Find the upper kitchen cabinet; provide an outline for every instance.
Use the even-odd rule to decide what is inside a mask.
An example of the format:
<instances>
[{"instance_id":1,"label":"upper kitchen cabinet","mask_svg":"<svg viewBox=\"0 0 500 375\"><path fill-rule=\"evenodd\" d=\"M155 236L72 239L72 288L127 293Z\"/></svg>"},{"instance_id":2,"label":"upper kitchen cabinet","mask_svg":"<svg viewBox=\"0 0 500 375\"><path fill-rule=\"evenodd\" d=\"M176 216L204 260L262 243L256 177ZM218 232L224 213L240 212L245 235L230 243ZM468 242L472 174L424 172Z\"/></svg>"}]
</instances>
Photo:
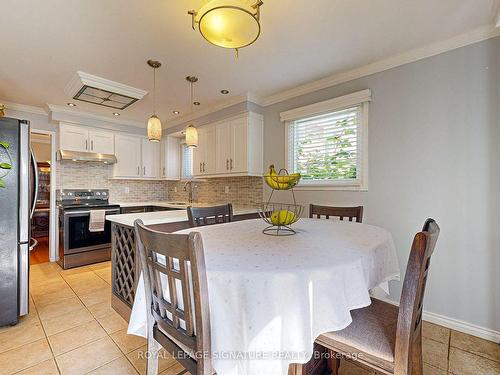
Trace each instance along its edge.
<instances>
[{"instance_id":1,"label":"upper kitchen cabinet","mask_svg":"<svg viewBox=\"0 0 500 375\"><path fill-rule=\"evenodd\" d=\"M59 142L59 149L63 150L81 152L89 152L89 132L88 128L62 123L60 123Z\"/></svg>"},{"instance_id":2,"label":"upper kitchen cabinet","mask_svg":"<svg viewBox=\"0 0 500 375\"><path fill-rule=\"evenodd\" d=\"M141 168L142 164L141 159L141 137L134 135L115 135L115 155L117 159L117 163L114 166L113 177L137 178L141 178Z\"/></svg>"},{"instance_id":3,"label":"upper kitchen cabinet","mask_svg":"<svg viewBox=\"0 0 500 375\"><path fill-rule=\"evenodd\" d=\"M180 139L172 136L167 136L162 139L161 144L161 178L169 180L180 180Z\"/></svg>"},{"instance_id":4,"label":"upper kitchen cabinet","mask_svg":"<svg viewBox=\"0 0 500 375\"><path fill-rule=\"evenodd\" d=\"M104 154L114 154L114 133L103 130L81 126L63 123L60 123L59 144L59 149L68 151L85 152L92 152Z\"/></svg>"},{"instance_id":5,"label":"upper kitchen cabinet","mask_svg":"<svg viewBox=\"0 0 500 375\"><path fill-rule=\"evenodd\" d=\"M142 169L141 173L143 178L159 178L160 162L160 143L151 141L146 138L141 139L142 144L141 151L142 158L141 169Z\"/></svg>"},{"instance_id":6,"label":"upper kitchen cabinet","mask_svg":"<svg viewBox=\"0 0 500 375\"><path fill-rule=\"evenodd\" d=\"M89 132L90 151L103 154L115 154L114 147L114 137L115 137L113 133L95 129L91 129Z\"/></svg>"},{"instance_id":7,"label":"upper kitchen cabinet","mask_svg":"<svg viewBox=\"0 0 500 375\"><path fill-rule=\"evenodd\" d=\"M114 166L113 177L118 178L145 179L155 179L159 178L160 160L160 144L156 142L150 142L147 138L135 135L129 135L117 134L115 137L115 154L117 162Z\"/></svg>"},{"instance_id":8,"label":"upper kitchen cabinet","mask_svg":"<svg viewBox=\"0 0 500 375\"><path fill-rule=\"evenodd\" d=\"M216 172L216 126L210 125L198 128L198 146L193 151L193 176L201 176L214 175Z\"/></svg>"},{"instance_id":9,"label":"upper kitchen cabinet","mask_svg":"<svg viewBox=\"0 0 500 375\"><path fill-rule=\"evenodd\" d=\"M250 112L246 114L224 121L219 122L216 126L216 140L215 144L216 172L217 175L260 176L263 172L263 116Z\"/></svg>"}]
</instances>

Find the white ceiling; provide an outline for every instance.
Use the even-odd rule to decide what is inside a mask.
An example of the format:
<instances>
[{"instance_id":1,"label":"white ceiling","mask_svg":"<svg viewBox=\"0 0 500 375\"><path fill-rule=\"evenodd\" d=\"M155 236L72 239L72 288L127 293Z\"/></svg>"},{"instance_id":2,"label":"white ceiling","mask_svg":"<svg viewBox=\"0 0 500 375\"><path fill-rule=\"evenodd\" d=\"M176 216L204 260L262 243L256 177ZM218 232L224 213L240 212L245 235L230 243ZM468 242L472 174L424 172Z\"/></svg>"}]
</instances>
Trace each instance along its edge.
<instances>
[{"instance_id":1,"label":"white ceiling","mask_svg":"<svg viewBox=\"0 0 500 375\"><path fill-rule=\"evenodd\" d=\"M189 86L183 77L196 74L200 80L195 90L197 99L205 105L228 98L218 93L222 89L229 89L232 97L251 92L265 96L338 72L364 65L378 60L470 31L493 22L492 10L495 0L309 0L267 0L262 8L262 35L255 44L240 51L240 58L235 61L234 52L210 45L196 32L192 30L187 10L199 7L200 0L81 0L77 1L59 0L3 0L0 15L0 99L35 106L43 106L47 103L63 105L71 99L64 95L64 88L75 72L79 70L149 91L152 87L152 73L145 60L152 58L164 63L157 75L158 114L163 121L173 118L172 110L189 111ZM121 118L143 122L151 113L151 94L122 112ZM76 109L110 116L114 110L79 102Z\"/></svg>"}]
</instances>

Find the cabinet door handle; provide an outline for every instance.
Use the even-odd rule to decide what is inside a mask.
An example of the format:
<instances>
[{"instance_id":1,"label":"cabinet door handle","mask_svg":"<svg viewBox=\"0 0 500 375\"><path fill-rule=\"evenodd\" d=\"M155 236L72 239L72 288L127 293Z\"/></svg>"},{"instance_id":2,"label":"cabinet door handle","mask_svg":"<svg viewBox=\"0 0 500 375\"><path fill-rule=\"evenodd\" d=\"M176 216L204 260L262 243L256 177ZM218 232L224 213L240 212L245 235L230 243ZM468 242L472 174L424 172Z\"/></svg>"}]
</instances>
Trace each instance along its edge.
<instances>
[{"instance_id":1,"label":"cabinet door handle","mask_svg":"<svg viewBox=\"0 0 500 375\"><path fill-rule=\"evenodd\" d=\"M85 143L85 150L88 150L88 140L86 140Z\"/></svg>"},{"instance_id":2,"label":"cabinet door handle","mask_svg":"<svg viewBox=\"0 0 500 375\"><path fill-rule=\"evenodd\" d=\"M163 176L165 176L165 167L163 167Z\"/></svg>"},{"instance_id":3,"label":"cabinet door handle","mask_svg":"<svg viewBox=\"0 0 500 375\"><path fill-rule=\"evenodd\" d=\"M203 172L207 171L205 169L205 164L203 161Z\"/></svg>"},{"instance_id":4,"label":"cabinet door handle","mask_svg":"<svg viewBox=\"0 0 500 375\"><path fill-rule=\"evenodd\" d=\"M229 159L226 159L226 170L229 170Z\"/></svg>"},{"instance_id":5,"label":"cabinet door handle","mask_svg":"<svg viewBox=\"0 0 500 375\"><path fill-rule=\"evenodd\" d=\"M146 166L143 166L143 175L146 175Z\"/></svg>"},{"instance_id":6,"label":"cabinet door handle","mask_svg":"<svg viewBox=\"0 0 500 375\"><path fill-rule=\"evenodd\" d=\"M199 172L201 173L202 171L202 163L200 162Z\"/></svg>"},{"instance_id":7,"label":"cabinet door handle","mask_svg":"<svg viewBox=\"0 0 500 375\"><path fill-rule=\"evenodd\" d=\"M140 175L140 168L141 167L137 166L137 175Z\"/></svg>"},{"instance_id":8,"label":"cabinet door handle","mask_svg":"<svg viewBox=\"0 0 500 375\"><path fill-rule=\"evenodd\" d=\"M233 167L233 160L231 157L230 162L230 168L232 171Z\"/></svg>"},{"instance_id":9,"label":"cabinet door handle","mask_svg":"<svg viewBox=\"0 0 500 375\"><path fill-rule=\"evenodd\" d=\"M92 139L91 141L91 149L93 152L94 148L94 143Z\"/></svg>"}]
</instances>

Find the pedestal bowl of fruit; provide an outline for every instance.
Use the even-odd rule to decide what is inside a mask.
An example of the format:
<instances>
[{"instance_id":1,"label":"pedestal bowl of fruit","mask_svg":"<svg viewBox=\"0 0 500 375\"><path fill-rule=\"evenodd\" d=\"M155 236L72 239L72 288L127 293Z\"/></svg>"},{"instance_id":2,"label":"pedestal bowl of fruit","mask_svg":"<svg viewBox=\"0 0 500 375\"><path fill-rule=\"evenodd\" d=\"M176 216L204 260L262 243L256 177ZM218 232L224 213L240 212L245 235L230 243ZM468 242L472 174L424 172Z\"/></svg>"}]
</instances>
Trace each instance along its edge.
<instances>
[{"instance_id":1,"label":"pedestal bowl of fruit","mask_svg":"<svg viewBox=\"0 0 500 375\"><path fill-rule=\"evenodd\" d=\"M290 226L298 221L303 211L303 206L297 205L293 189L297 184L301 177L299 173L289 174L286 169L282 169L278 172L276 172L274 165L270 165L268 172L263 177L265 182L272 190L269 199L261 204L259 214L264 221L270 225L263 230L264 234L280 236L288 235L292 235L296 233L294 229ZM272 202L273 194L277 191L284 191L289 189L294 203L280 203Z\"/></svg>"}]
</instances>

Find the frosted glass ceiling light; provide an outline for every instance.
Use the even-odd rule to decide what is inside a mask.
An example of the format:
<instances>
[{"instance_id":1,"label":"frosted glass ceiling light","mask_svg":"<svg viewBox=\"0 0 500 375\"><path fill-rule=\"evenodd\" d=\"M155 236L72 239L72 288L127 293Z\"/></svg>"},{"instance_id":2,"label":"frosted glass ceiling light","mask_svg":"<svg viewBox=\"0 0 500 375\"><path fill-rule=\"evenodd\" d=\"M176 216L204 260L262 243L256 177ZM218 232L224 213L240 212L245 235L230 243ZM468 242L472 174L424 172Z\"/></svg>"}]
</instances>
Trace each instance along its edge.
<instances>
[{"instance_id":1,"label":"frosted glass ceiling light","mask_svg":"<svg viewBox=\"0 0 500 375\"><path fill-rule=\"evenodd\" d=\"M261 32L260 19L260 7L264 3L259 0L204 0L203 4L198 11L192 10L188 12L192 17L192 26L194 30L197 23L201 35L209 42L213 44L224 48L235 49L237 54L239 49L247 46L255 42L258 38Z\"/></svg>"},{"instance_id":2,"label":"frosted glass ceiling light","mask_svg":"<svg viewBox=\"0 0 500 375\"><path fill-rule=\"evenodd\" d=\"M155 77L156 69L161 68L161 63L157 61L149 60L148 59L147 64L153 68L153 115L149 118L147 126L147 135L149 140L155 142L160 142L162 135L162 125L160 119L156 115L155 107L156 97L156 81Z\"/></svg>"}]
</instances>

